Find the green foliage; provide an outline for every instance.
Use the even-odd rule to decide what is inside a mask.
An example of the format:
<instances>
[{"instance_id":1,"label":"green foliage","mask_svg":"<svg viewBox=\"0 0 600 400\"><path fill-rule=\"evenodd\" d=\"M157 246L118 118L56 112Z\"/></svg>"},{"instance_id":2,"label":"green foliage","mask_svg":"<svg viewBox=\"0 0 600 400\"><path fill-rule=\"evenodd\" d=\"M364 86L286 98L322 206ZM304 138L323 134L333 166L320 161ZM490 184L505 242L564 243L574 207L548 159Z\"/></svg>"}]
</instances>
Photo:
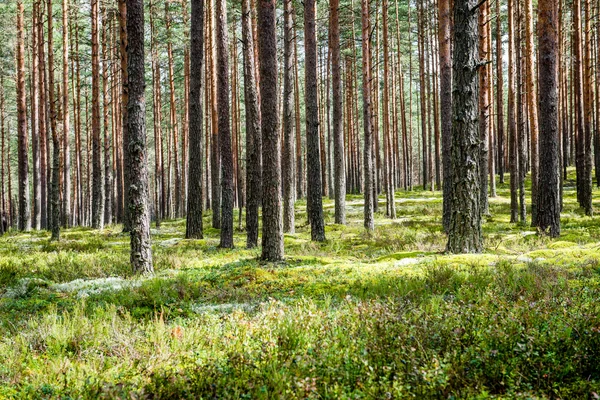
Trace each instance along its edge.
<instances>
[{"instance_id":1,"label":"green foliage","mask_svg":"<svg viewBox=\"0 0 600 400\"><path fill-rule=\"evenodd\" d=\"M392 222L378 214L376 231L367 235L361 225L362 205L358 196L348 196L349 226L328 225L328 243L313 244L300 213L296 235L286 235L286 262L277 264L258 262L259 251L244 249L244 232L236 232L236 250L228 251L217 248L219 231L208 229L204 240L183 240L183 221L166 221L152 235L157 274L142 278L131 276L128 265L128 239L114 226L99 232L83 229L66 230L61 243L49 243L46 233L14 234L0 238L0 394L0 398L291 398L423 398L589 398L600 389L600 276L597 220L578 214L571 190L566 190L564 236L557 240L541 237L524 226L508 224L506 187L499 187L502 196L491 200L492 216L484 226L487 249L482 255L444 255L445 239L440 227L441 210L440 195L428 192L397 193L399 220ZM326 220L331 221L332 203L325 201Z\"/></svg>"}]
</instances>

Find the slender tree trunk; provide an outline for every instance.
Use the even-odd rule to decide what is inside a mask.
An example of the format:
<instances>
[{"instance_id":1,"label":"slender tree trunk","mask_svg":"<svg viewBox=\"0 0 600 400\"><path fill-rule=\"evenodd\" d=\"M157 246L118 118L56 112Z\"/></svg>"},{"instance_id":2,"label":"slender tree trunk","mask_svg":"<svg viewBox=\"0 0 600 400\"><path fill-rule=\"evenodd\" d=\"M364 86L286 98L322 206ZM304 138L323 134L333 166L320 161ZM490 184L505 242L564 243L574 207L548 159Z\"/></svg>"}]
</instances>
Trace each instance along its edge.
<instances>
[{"instance_id":1,"label":"slender tree trunk","mask_svg":"<svg viewBox=\"0 0 600 400\"><path fill-rule=\"evenodd\" d=\"M18 158L19 196L19 229L23 231L29 231L31 227L29 188L28 140L27 127L27 110L25 80L24 45L24 8L22 0L18 0L17 5L17 39L16 52L17 72L16 76L17 98L18 130Z\"/></svg>"},{"instance_id":2,"label":"slender tree trunk","mask_svg":"<svg viewBox=\"0 0 600 400\"><path fill-rule=\"evenodd\" d=\"M346 172L344 160L344 146L342 104L343 94L342 96L340 44L339 0L330 0L330 39L332 79L333 121L334 165L335 221L338 224L346 224L346 218L345 199L346 191Z\"/></svg>"},{"instance_id":3,"label":"slender tree trunk","mask_svg":"<svg viewBox=\"0 0 600 400\"><path fill-rule=\"evenodd\" d=\"M452 137L452 65L451 42L451 13L450 0L438 0L439 28L438 34L439 42L440 72L440 102L441 124L442 148L443 178L443 226L445 231L448 232L451 214L452 184L451 159Z\"/></svg>"},{"instance_id":4,"label":"slender tree trunk","mask_svg":"<svg viewBox=\"0 0 600 400\"><path fill-rule=\"evenodd\" d=\"M109 67L107 62L104 62L102 72L103 115L103 128L104 150L104 224L110 224L112 221L112 177L111 148L109 127L109 108L108 81L109 77L108 70ZM107 40L108 20L104 9L102 15L103 22L102 31L102 60L108 60Z\"/></svg>"},{"instance_id":5,"label":"slender tree trunk","mask_svg":"<svg viewBox=\"0 0 600 400\"><path fill-rule=\"evenodd\" d=\"M514 0L508 0L508 109L508 122L509 154L510 183L511 203L511 217L510 221L514 223L518 222L518 186L519 164L517 145L518 140L516 127L515 110L516 103L515 94L515 56L514 13Z\"/></svg>"},{"instance_id":6,"label":"slender tree trunk","mask_svg":"<svg viewBox=\"0 0 600 400\"><path fill-rule=\"evenodd\" d=\"M540 97L539 101L540 119L540 165L538 208L538 216L537 220L540 231L546 232L553 237L557 237L560 233L559 165L558 104L558 82L557 78L558 54L558 29L561 29L557 17L557 3L553 0L540 0L538 4L539 79Z\"/></svg>"},{"instance_id":7,"label":"slender tree trunk","mask_svg":"<svg viewBox=\"0 0 600 400\"><path fill-rule=\"evenodd\" d=\"M526 58L525 62L526 66L526 88L529 117L531 140L531 195L532 201L531 212L532 226L537 226L537 209L539 154L538 145L538 126L537 103L537 90L535 86L534 56L533 29L533 9L532 0L525 0L525 26Z\"/></svg>"},{"instance_id":8,"label":"slender tree trunk","mask_svg":"<svg viewBox=\"0 0 600 400\"><path fill-rule=\"evenodd\" d=\"M370 35L369 0L361 0L362 29L363 89L363 111L364 133L364 227L369 231L374 231L374 201L377 201L373 197L374 190L373 179L373 140L372 136L373 128L372 113L371 90L371 71L370 48Z\"/></svg>"},{"instance_id":9,"label":"slender tree trunk","mask_svg":"<svg viewBox=\"0 0 600 400\"><path fill-rule=\"evenodd\" d=\"M228 40L227 29L227 13L225 0L216 0L217 24L216 23L217 72L218 126L221 163L221 186L222 190L220 246L223 248L233 248L233 210L234 206L233 179L233 164L231 136L229 92L230 91L229 78L229 65L227 53ZM213 210L213 212L218 212L218 210Z\"/></svg>"},{"instance_id":10,"label":"slender tree trunk","mask_svg":"<svg viewBox=\"0 0 600 400\"><path fill-rule=\"evenodd\" d=\"M293 27L294 55L294 97L295 119L296 147L296 198L299 199L304 197L304 172L302 154L301 125L300 112L300 98L298 62L297 37L295 23L294 13L292 13L294 29Z\"/></svg>"},{"instance_id":11,"label":"slender tree trunk","mask_svg":"<svg viewBox=\"0 0 600 400\"><path fill-rule=\"evenodd\" d=\"M293 21L292 17L293 11L292 0L284 0L284 50L283 119L283 167L282 171L283 189L283 226L284 232L291 233L295 233L295 217L294 213L295 193L295 177L294 144L295 144L293 118L293 90L292 86L293 72Z\"/></svg>"},{"instance_id":12,"label":"slender tree trunk","mask_svg":"<svg viewBox=\"0 0 600 400\"><path fill-rule=\"evenodd\" d=\"M479 122L480 150L479 162L480 180L480 210L483 215L489 215L488 196L488 165L489 149L488 132L490 128L490 105L489 82L490 78L489 69L486 64L479 69ZM487 62L490 55L487 53L488 49L489 36L487 35L488 15L487 1L479 7L479 56L483 62Z\"/></svg>"},{"instance_id":13,"label":"slender tree trunk","mask_svg":"<svg viewBox=\"0 0 600 400\"><path fill-rule=\"evenodd\" d=\"M268 261L281 261L284 256L283 227L281 204L281 177L280 173L281 161L281 147L278 129L277 102L278 89L277 84L277 67L275 19L276 5L275 0L259 0L258 11L258 26L262 29L258 30L259 45L260 85L262 147L263 163L262 188L263 220L262 259Z\"/></svg>"},{"instance_id":14,"label":"slender tree trunk","mask_svg":"<svg viewBox=\"0 0 600 400\"><path fill-rule=\"evenodd\" d=\"M504 159L505 155L504 132L504 100L503 96L504 90L503 70L502 41L502 33L501 14L500 10L501 0L496 0L496 75L497 79L496 82L497 92L496 101L497 123L497 148L498 152L497 157L497 164L499 179L500 184L504 184Z\"/></svg>"},{"instance_id":15,"label":"slender tree trunk","mask_svg":"<svg viewBox=\"0 0 600 400\"><path fill-rule=\"evenodd\" d=\"M62 225L68 227L70 223L71 207L71 184L70 175L71 171L70 148L70 142L69 138L70 134L69 87L69 45L69 20L68 16L69 10L69 0L62 0L62 36L63 53L62 98L63 132L63 191L62 214Z\"/></svg>"},{"instance_id":16,"label":"slender tree trunk","mask_svg":"<svg viewBox=\"0 0 600 400\"><path fill-rule=\"evenodd\" d=\"M33 229L37 230L41 229L41 216L42 200L41 193L42 189L41 185L40 152L40 112L39 101L40 97L39 74L40 67L38 53L38 12L39 4L37 0L33 2L31 33L32 53L31 88L31 135L32 149L33 179L33 206L32 225ZM3 186L0 190L4 190Z\"/></svg>"},{"instance_id":17,"label":"slender tree trunk","mask_svg":"<svg viewBox=\"0 0 600 400\"><path fill-rule=\"evenodd\" d=\"M480 253L483 249L483 241L481 228L479 166L477 162L479 155L479 142L477 110L477 86L479 62L478 47L478 25L477 14L472 11L477 4L476 0L455 0L454 7L453 100L453 135L452 158L453 184L452 214L449 232L447 251L454 253Z\"/></svg>"},{"instance_id":18,"label":"slender tree trunk","mask_svg":"<svg viewBox=\"0 0 600 400\"><path fill-rule=\"evenodd\" d=\"M99 74L100 65L99 54L98 33L99 27L98 4L99 0L92 0L91 12L92 26L92 123L92 148L93 180L92 203L92 227L96 229L102 229L103 225L103 205L102 182L101 143L101 138L99 88L100 83Z\"/></svg>"},{"instance_id":19,"label":"slender tree trunk","mask_svg":"<svg viewBox=\"0 0 600 400\"><path fill-rule=\"evenodd\" d=\"M49 227L52 232L52 240L59 240L60 236L60 204L59 181L60 173L59 169L60 161L60 145L58 137L57 124L57 116L55 98L54 67L53 33L52 0L47 0L47 20L48 26L47 31L48 59L48 78L47 82L48 90L49 116L52 140L52 163L51 172L48 181L50 196L48 216L50 216L49 223ZM51 159L49 155L50 147L47 142L48 161Z\"/></svg>"},{"instance_id":20,"label":"slender tree trunk","mask_svg":"<svg viewBox=\"0 0 600 400\"><path fill-rule=\"evenodd\" d=\"M311 237L313 241L325 241L325 230L323 217L321 171L319 133L317 82L317 59L316 24L315 18L316 10L315 0L306 0L304 4L305 34L305 89L307 156L311 161L307 163L308 167L307 179L308 187L309 218L311 225Z\"/></svg>"},{"instance_id":21,"label":"slender tree trunk","mask_svg":"<svg viewBox=\"0 0 600 400\"><path fill-rule=\"evenodd\" d=\"M123 154L121 163L122 167L122 176L123 184L122 189L123 209L123 232L129 232L131 228L130 211L128 205L130 202L128 198L129 194L128 188L131 182L129 169L124 166L129 164L129 153L127 150L129 146L128 122L128 100L129 96L128 65L128 53L127 48L128 44L127 15L127 0L119 0L119 18L120 40L120 55L121 77L121 86L122 90L121 99L122 136L123 150Z\"/></svg>"}]
</instances>

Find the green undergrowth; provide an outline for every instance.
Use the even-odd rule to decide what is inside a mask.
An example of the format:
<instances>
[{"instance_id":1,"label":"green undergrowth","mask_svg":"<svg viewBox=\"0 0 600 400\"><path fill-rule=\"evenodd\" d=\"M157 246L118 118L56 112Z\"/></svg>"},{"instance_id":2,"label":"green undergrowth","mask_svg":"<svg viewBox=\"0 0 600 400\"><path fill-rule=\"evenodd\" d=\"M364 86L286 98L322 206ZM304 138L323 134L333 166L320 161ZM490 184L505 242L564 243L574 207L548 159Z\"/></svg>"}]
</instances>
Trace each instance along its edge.
<instances>
[{"instance_id":1,"label":"green undergrowth","mask_svg":"<svg viewBox=\"0 0 600 400\"><path fill-rule=\"evenodd\" d=\"M485 253L478 255L445 255L445 236L441 229L441 195L437 192L397 192L397 220L385 219L385 203L381 200L374 233L368 234L362 229L362 197L348 195L348 225L333 225L333 202L324 200L327 242L311 243L303 201L298 202L295 234L285 234L286 261L279 263L261 263L259 249L245 249L245 235L236 218L235 250L218 249L218 230L206 228L204 240L184 240L184 220L165 221L151 229L156 275L138 278L129 272L128 238L117 225L98 231L82 228L64 230L60 243L49 242L48 232L10 233L0 238L0 398L200 398L353 399L416 398L420 399L497 398L595 398L600 388L600 219L584 216L576 205L573 187L566 187L561 239L542 237L526 224L510 224L508 186L501 184L484 221ZM204 226L209 227L211 216L207 213Z\"/></svg>"}]
</instances>

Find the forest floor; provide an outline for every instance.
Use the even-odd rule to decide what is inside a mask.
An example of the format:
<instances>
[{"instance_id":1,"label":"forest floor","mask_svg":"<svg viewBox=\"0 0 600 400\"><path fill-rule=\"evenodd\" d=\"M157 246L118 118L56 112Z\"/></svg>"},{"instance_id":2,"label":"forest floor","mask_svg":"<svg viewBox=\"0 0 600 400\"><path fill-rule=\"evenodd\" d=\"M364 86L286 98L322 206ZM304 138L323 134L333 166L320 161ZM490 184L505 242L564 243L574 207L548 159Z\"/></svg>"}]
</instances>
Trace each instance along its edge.
<instances>
[{"instance_id":1,"label":"forest floor","mask_svg":"<svg viewBox=\"0 0 600 400\"><path fill-rule=\"evenodd\" d=\"M398 219L392 221L378 213L375 232L369 236L362 228L362 197L348 196L348 226L333 225L333 201L325 200L327 243L311 243L302 200L297 205L296 234L285 235L286 262L275 264L258 262L259 250L245 250L245 232L236 230L235 251L218 249L218 230L206 228L204 240L184 240L184 220L167 221L152 230L155 276L133 277L129 269L128 236L120 233L121 226L110 226L101 231L80 228L65 230L60 243L50 243L48 232L10 233L0 239L0 398L330 398L432 398L599 398L600 388L600 217L585 217L575 204L574 181L567 181L560 239L541 237L527 225L509 223L508 185L498 185L498 197L489 200L491 215L484 224L485 252L479 255L444 255L446 239L441 229L441 193L419 191L396 193ZM205 228L210 226L210 214L206 215ZM380 198L380 211L386 209Z\"/></svg>"}]
</instances>

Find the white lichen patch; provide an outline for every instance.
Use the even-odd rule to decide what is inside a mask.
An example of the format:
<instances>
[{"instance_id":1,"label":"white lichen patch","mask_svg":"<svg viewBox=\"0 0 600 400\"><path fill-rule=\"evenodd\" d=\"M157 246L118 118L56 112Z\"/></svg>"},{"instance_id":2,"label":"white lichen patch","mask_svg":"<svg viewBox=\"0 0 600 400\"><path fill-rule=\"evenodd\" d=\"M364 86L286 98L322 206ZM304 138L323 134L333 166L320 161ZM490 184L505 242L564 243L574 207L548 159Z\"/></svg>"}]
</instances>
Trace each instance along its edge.
<instances>
[{"instance_id":1,"label":"white lichen patch","mask_svg":"<svg viewBox=\"0 0 600 400\"><path fill-rule=\"evenodd\" d=\"M4 298L16 299L18 298L25 297L34 287L47 285L47 282L41 279L35 278L22 278L14 286L7 288L2 296Z\"/></svg>"},{"instance_id":2,"label":"white lichen patch","mask_svg":"<svg viewBox=\"0 0 600 400\"><path fill-rule=\"evenodd\" d=\"M248 311L255 307L249 303L224 303L222 304L192 304L190 308L195 313L200 314L207 313L224 312L228 312L236 310Z\"/></svg>"},{"instance_id":3,"label":"white lichen patch","mask_svg":"<svg viewBox=\"0 0 600 400\"><path fill-rule=\"evenodd\" d=\"M78 279L64 283L51 285L50 289L59 292L71 293L76 292L78 298L82 298L108 291L116 291L138 287L142 284L142 280L128 280L118 277L108 277L88 280Z\"/></svg>"}]
</instances>

